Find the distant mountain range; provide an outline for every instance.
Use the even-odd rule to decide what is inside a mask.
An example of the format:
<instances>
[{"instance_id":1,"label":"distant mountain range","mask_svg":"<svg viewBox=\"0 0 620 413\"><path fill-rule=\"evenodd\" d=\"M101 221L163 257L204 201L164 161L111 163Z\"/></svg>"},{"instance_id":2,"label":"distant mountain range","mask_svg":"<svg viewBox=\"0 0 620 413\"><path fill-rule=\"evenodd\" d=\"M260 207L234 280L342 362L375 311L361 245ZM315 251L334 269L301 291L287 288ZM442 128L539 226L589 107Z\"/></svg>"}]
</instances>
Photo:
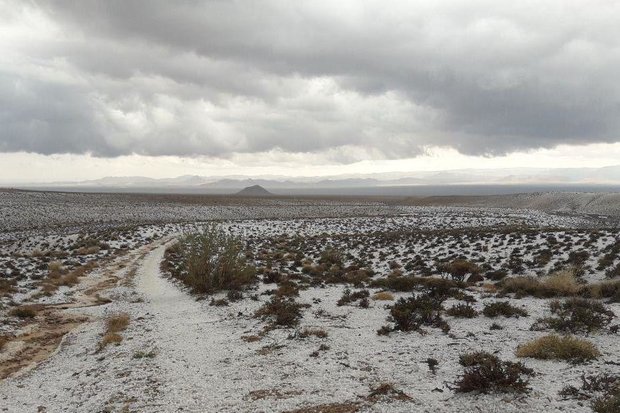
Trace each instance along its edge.
<instances>
[{"instance_id":1,"label":"distant mountain range","mask_svg":"<svg viewBox=\"0 0 620 413\"><path fill-rule=\"evenodd\" d=\"M331 176L327 177L301 177L267 176L254 177L242 176L211 177L191 175L159 179L138 176L128 177L107 177L95 180L72 182L57 182L46 184L18 185L22 187L72 188L77 190L81 188L136 189L164 189L184 188L209 192L222 192L239 190L251 186L258 185L269 190L315 188L361 188L430 185L509 185L513 184L526 185L578 184L583 185L620 185L620 165L597 168L521 168L499 169L469 169L438 171L419 171Z\"/></svg>"}]
</instances>

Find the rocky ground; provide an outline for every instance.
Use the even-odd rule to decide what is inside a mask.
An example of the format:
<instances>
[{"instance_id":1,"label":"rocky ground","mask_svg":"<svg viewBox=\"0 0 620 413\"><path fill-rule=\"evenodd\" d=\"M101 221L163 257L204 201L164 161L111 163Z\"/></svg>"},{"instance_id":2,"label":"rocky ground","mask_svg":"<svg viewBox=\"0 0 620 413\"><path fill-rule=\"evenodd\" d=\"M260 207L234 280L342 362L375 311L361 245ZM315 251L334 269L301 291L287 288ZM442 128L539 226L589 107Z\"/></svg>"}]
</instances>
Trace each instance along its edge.
<instances>
[{"instance_id":1,"label":"rocky ground","mask_svg":"<svg viewBox=\"0 0 620 413\"><path fill-rule=\"evenodd\" d=\"M374 202L282 199L211 204L130 202L108 194L110 204L92 199L76 205L74 195L47 194L45 209L31 199L44 195L7 193L0 197L3 230L0 247L0 334L4 339L0 353L0 411L15 412L205 412L548 412L588 412L602 390L573 395L562 392L568 385L581 389L584 377L597 376L620 377L617 319L620 304L611 299L597 299L612 316L604 329L573 333L597 346L600 357L580 363L517 357L515 353L520 344L549 334L551 330L531 330L538 319L551 316L550 304L555 298L501 292L501 280L526 275L542 280L558 271L573 271L580 286L612 282L620 275L620 236L618 228L596 217L514 209L404 206ZM238 300L223 292L207 297L197 295L160 268L166 250L180 235L215 219L221 228L242 238L250 262L259 270L257 280ZM386 335L376 334L383 326L395 326L389 312L399 298L427 292L419 287L397 288L384 280L449 278L445 264L457 260L469 261L479 267L481 278L460 284L442 303L444 309L466 302L477 313L473 319L441 314L449 329L429 325L417 331L394 331ZM458 358L463 354L482 350L533 369L526 393L460 393L455 388L465 371ZM299 319L291 325L273 328L269 320L255 315L287 282L296 286L291 298L302 306ZM492 317L482 314L487 305L505 300L528 314L517 317ZM342 269L320 266L325 250L342 251ZM360 269L372 269L362 278L342 280ZM357 292L365 299L342 300ZM5 214L8 205L22 217Z\"/></svg>"}]
</instances>

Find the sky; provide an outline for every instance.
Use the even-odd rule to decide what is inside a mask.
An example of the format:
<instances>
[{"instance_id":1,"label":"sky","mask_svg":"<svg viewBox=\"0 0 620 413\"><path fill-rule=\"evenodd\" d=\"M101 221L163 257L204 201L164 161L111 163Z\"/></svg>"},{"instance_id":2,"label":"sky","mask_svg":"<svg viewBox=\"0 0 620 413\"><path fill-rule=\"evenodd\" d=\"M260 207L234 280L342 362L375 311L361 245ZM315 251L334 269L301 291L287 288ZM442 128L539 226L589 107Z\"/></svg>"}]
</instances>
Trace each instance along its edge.
<instances>
[{"instance_id":1,"label":"sky","mask_svg":"<svg viewBox=\"0 0 620 413\"><path fill-rule=\"evenodd\" d=\"M0 182L42 182L93 179L105 176L150 176L266 174L302 176L402 171L513 167L595 167L620 164L620 12L620 2L614 1L393 1L158 1L0 1Z\"/></svg>"}]
</instances>

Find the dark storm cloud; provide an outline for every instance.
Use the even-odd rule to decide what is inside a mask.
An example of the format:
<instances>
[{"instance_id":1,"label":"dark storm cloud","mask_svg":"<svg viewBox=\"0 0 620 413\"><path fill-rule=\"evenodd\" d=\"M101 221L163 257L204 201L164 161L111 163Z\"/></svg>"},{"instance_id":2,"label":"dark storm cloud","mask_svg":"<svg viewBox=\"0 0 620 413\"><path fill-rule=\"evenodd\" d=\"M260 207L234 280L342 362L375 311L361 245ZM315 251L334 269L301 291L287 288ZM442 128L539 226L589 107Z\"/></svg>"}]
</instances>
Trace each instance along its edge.
<instances>
[{"instance_id":1,"label":"dark storm cloud","mask_svg":"<svg viewBox=\"0 0 620 413\"><path fill-rule=\"evenodd\" d=\"M124 154L229 156L235 153L255 153L275 149L287 152L324 152L338 148L363 148L365 156L396 158L417 155L427 146L447 145L469 154L495 154L557 145L619 141L620 92L615 79L620 65L620 6L612 2L519 2L513 5L495 1L441 2L314 2L138 1L42 1L33 3L5 2L9 23L14 27L16 44L0 43L3 49L10 48L9 58L0 60L1 115L0 151L24 150L43 153L91 152L104 157ZM30 25L41 25L42 38L36 41L19 34L20 21Z\"/></svg>"}]
</instances>

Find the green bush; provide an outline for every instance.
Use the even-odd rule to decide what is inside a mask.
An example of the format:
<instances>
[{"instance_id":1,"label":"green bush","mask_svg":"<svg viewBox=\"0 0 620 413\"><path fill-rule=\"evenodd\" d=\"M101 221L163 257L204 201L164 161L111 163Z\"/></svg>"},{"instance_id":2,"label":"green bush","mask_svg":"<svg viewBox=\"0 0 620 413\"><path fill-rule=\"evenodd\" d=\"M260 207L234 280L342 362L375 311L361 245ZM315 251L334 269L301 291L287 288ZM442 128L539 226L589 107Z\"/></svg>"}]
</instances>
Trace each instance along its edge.
<instances>
[{"instance_id":1,"label":"green bush","mask_svg":"<svg viewBox=\"0 0 620 413\"><path fill-rule=\"evenodd\" d=\"M449 331L450 327L447 323L441 316L442 307L441 302L427 295L414 296L407 298L400 298L390 309L390 315L388 320L394 322L393 331L408 331L419 330L422 326L426 326L440 328L445 332ZM387 334L390 330L386 327L378 331L379 334Z\"/></svg>"},{"instance_id":2,"label":"green bush","mask_svg":"<svg viewBox=\"0 0 620 413\"><path fill-rule=\"evenodd\" d=\"M512 305L507 301L502 302L496 302L484 305L483 314L487 317L491 317L491 318L499 316L510 317L518 317L522 316L524 317L528 316L527 311L518 307Z\"/></svg>"},{"instance_id":3,"label":"green bush","mask_svg":"<svg viewBox=\"0 0 620 413\"><path fill-rule=\"evenodd\" d=\"M462 377L455 383L457 392L507 393L511 392L518 393L522 393L528 390L528 380L523 377L533 375L533 370L527 368L521 363L515 363L506 361L502 361L497 357L491 354L485 352L469 353L460 356L460 363L466 368Z\"/></svg>"},{"instance_id":4,"label":"green bush","mask_svg":"<svg viewBox=\"0 0 620 413\"><path fill-rule=\"evenodd\" d=\"M297 325L302 315L301 310L304 306L296 302L291 297L285 297L273 296L270 301L266 303L256 311L255 316L263 318L271 321L273 325L277 326L290 327Z\"/></svg>"},{"instance_id":5,"label":"green bush","mask_svg":"<svg viewBox=\"0 0 620 413\"><path fill-rule=\"evenodd\" d=\"M453 306L445 312L449 315L458 318L474 318L478 316L478 312L471 306L466 304L459 304Z\"/></svg>"},{"instance_id":6,"label":"green bush","mask_svg":"<svg viewBox=\"0 0 620 413\"><path fill-rule=\"evenodd\" d=\"M603 304L597 301L579 298L573 298L563 301L555 300L549 303L549 307L552 313L556 316L539 319L532 327L533 330L552 329L559 332L580 333L588 333L602 329L610 324L615 315L612 311L607 309Z\"/></svg>"},{"instance_id":7,"label":"green bush","mask_svg":"<svg viewBox=\"0 0 620 413\"><path fill-rule=\"evenodd\" d=\"M253 283L256 279L256 269L247 263L240 239L225 232L214 225L205 227L203 231L187 234L181 237L175 245L169 248L166 252L162 268L169 273L179 279L197 293L212 293L223 290L237 290L248 284Z\"/></svg>"}]
</instances>

